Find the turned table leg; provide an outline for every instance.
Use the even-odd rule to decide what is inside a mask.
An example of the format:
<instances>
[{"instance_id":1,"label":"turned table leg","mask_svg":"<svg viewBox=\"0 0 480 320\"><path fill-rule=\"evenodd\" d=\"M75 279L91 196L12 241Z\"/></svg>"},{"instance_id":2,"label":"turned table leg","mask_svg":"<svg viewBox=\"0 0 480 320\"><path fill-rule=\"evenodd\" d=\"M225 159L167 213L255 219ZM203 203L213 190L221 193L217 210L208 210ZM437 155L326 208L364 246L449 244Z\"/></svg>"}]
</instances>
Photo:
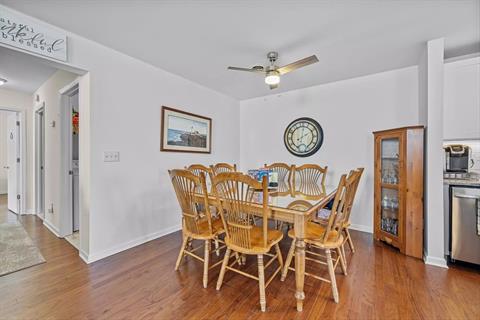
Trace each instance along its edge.
<instances>
[{"instance_id":1,"label":"turned table leg","mask_svg":"<svg viewBox=\"0 0 480 320\"><path fill-rule=\"evenodd\" d=\"M305 298L304 288L305 266L305 244L304 240L305 224L305 217L302 215L297 215L295 218L295 225L294 227L296 239L295 248L295 268L296 290L295 296L297 304L297 311L303 311L303 301Z\"/></svg>"}]
</instances>

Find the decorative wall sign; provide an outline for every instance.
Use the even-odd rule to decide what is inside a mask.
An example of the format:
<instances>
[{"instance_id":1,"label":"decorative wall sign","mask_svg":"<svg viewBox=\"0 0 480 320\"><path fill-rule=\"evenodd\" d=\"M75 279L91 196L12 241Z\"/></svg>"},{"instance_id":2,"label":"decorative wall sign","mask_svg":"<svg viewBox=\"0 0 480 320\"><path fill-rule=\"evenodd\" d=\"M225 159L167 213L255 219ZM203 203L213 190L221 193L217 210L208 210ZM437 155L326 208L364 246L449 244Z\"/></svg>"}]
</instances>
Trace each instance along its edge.
<instances>
[{"instance_id":1,"label":"decorative wall sign","mask_svg":"<svg viewBox=\"0 0 480 320\"><path fill-rule=\"evenodd\" d=\"M312 155L318 151L323 143L323 130L319 123L313 119L304 117L303 118L299 118L291 122L287 127L284 134L284 142L286 147L289 152L296 156L303 157L307 157Z\"/></svg>"},{"instance_id":2,"label":"decorative wall sign","mask_svg":"<svg viewBox=\"0 0 480 320\"><path fill-rule=\"evenodd\" d=\"M6 45L45 56L51 58L63 61L67 61L67 39L66 34L52 28L47 25L39 23L28 17L12 11L3 6L0 6L0 44Z\"/></svg>"},{"instance_id":3,"label":"decorative wall sign","mask_svg":"<svg viewBox=\"0 0 480 320\"><path fill-rule=\"evenodd\" d=\"M207 153L211 153L211 138L212 122L211 118L201 116L175 109L163 106L162 108L161 121L161 151L186 152Z\"/></svg>"}]
</instances>

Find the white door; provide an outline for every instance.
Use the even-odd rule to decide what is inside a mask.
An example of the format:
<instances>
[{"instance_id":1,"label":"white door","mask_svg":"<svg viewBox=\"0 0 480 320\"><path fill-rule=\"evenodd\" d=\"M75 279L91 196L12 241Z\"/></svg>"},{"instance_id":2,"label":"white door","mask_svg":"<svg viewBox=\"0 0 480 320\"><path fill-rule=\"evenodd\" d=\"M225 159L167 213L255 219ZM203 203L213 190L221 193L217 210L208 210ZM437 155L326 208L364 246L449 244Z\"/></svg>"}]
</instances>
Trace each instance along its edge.
<instances>
[{"instance_id":1,"label":"white door","mask_svg":"<svg viewBox=\"0 0 480 320\"><path fill-rule=\"evenodd\" d=\"M18 214L20 212L19 185L20 159L20 123L16 113L12 113L7 118L7 157L8 179L8 209L13 212Z\"/></svg>"}]
</instances>

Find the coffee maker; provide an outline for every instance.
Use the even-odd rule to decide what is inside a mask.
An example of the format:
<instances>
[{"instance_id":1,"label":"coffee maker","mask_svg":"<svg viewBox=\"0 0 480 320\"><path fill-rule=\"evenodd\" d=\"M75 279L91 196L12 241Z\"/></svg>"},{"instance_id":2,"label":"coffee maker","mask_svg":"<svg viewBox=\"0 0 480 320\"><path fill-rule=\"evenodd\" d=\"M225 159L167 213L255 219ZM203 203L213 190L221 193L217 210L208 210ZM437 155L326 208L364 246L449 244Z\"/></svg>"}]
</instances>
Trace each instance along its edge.
<instances>
[{"instance_id":1,"label":"coffee maker","mask_svg":"<svg viewBox=\"0 0 480 320\"><path fill-rule=\"evenodd\" d=\"M468 145L453 144L451 145L447 145L444 147L445 153L445 164L444 171L449 178L451 174L455 177L460 176L466 176L468 173L471 166L472 159L471 158L471 149Z\"/></svg>"}]
</instances>

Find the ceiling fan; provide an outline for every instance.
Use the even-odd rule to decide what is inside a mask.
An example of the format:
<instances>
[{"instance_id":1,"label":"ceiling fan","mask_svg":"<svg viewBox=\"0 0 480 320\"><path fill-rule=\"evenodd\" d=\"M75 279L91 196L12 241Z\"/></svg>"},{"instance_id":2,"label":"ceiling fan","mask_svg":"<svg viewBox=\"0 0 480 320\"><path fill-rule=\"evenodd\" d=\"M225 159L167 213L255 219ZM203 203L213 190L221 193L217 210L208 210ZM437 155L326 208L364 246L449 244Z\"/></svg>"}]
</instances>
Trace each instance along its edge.
<instances>
[{"instance_id":1,"label":"ceiling fan","mask_svg":"<svg viewBox=\"0 0 480 320\"><path fill-rule=\"evenodd\" d=\"M305 66L315 63L319 61L315 54L313 55L299 60L281 67L276 66L275 63L278 58L278 52L270 52L266 55L270 62L270 65L265 67L258 65L251 68L234 67L230 66L228 68L229 70L242 71L252 72L261 74L265 76L265 83L272 89L277 88L280 81L280 76Z\"/></svg>"}]
</instances>

